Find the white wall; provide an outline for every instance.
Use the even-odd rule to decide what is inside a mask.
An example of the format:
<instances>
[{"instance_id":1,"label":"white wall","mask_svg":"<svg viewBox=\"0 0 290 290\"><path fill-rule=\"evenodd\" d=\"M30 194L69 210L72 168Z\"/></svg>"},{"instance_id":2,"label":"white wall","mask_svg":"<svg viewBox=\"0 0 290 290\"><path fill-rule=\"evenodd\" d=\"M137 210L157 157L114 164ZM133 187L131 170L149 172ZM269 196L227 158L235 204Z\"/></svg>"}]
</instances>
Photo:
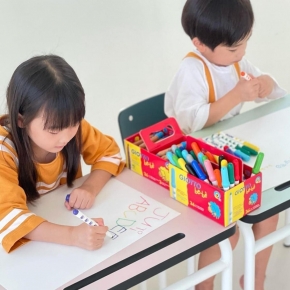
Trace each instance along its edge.
<instances>
[{"instance_id":1,"label":"white wall","mask_svg":"<svg viewBox=\"0 0 290 290\"><path fill-rule=\"evenodd\" d=\"M25 1L17 0L0 0L0 110L4 113L5 91L9 80L14 70L20 63L34 55L53 53L64 57L77 73L84 87L86 93L87 113L86 118L102 131L114 136L120 146L122 145L117 122L117 116L120 109L147 97L164 92L169 84L182 58L192 47L190 40L183 31L180 23L181 13L185 0L40 0L29 0ZM290 23L288 19L289 3L286 9L284 0L252 0L253 5L256 16L256 21L252 37L248 46L247 55L250 60L263 70L272 73L286 89L290 91L290 85L288 81L290 60L288 55Z\"/></svg>"}]
</instances>

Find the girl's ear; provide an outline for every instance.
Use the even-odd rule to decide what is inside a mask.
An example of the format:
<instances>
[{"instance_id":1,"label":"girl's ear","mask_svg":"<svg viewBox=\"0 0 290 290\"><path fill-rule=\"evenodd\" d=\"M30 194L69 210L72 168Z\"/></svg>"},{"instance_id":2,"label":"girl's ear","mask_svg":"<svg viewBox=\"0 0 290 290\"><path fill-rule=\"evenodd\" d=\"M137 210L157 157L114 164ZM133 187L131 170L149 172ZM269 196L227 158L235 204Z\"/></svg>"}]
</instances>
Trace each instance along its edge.
<instances>
[{"instance_id":1,"label":"girl's ear","mask_svg":"<svg viewBox=\"0 0 290 290\"><path fill-rule=\"evenodd\" d=\"M24 128L23 121L23 116L20 114L18 114L18 118L17 123L20 128Z\"/></svg>"},{"instance_id":2,"label":"girl's ear","mask_svg":"<svg viewBox=\"0 0 290 290\"><path fill-rule=\"evenodd\" d=\"M206 45L201 42L197 37L194 37L192 40L193 45L196 47L199 52L203 53L205 51L206 47Z\"/></svg>"}]
</instances>

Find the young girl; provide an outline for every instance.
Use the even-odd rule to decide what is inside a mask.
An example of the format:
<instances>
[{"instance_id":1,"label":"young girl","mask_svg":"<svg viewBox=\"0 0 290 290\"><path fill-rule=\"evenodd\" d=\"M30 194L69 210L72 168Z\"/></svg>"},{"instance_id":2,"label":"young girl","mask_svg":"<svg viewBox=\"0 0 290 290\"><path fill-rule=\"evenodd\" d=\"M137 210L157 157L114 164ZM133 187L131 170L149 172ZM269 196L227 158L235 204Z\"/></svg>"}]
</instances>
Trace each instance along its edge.
<instances>
[{"instance_id":1,"label":"young girl","mask_svg":"<svg viewBox=\"0 0 290 290\"><path fill-rule=\"evenodd\" d=\"M0 242L5 251L9 252L30 240L43 241L79 247L90 250L98 249L102 246L107 228L104 224L102 219L95 219L100 226L95 228L84 223L78 226L64 226L51 223L29 211L26 202L33 202L43 194L48 192L63 184L73 186L73 180L82 176L80 159L81 155L86 163L92 166L91 172L85 182L79 187L72 190L69 201L64 203L67 209L77 208L84 209L92 206L97 195L112 175L118 175L125 165L121 161L120 150L113 138L104 135L83 119L85 114L85 95L81 84L76 74L72 68L62 57L52 55L34 57L21 64L14 73L10 81L7 91L8 114L0 118Z\"/></svg>"}]
</instances>

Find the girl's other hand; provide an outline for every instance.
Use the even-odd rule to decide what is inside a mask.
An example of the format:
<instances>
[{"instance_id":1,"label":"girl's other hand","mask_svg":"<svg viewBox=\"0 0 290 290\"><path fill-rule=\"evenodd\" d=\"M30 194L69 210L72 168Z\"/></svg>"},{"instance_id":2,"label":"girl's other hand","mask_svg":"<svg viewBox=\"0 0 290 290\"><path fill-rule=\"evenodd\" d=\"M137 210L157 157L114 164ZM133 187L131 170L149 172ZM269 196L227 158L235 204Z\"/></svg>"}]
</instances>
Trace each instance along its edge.
<instances>
[{"instance_id":1,"label":"girl's other hand","mask_svg":"<svg viewBox=\"0 0 290 290\"><path fill-rule=\"evenodd\" d=\"M88 185L84 184L83 185L79 187L74 189L71 193L69 199L69 201L65 201L65 206L69 211L73 208L80 209L86 209L91 208L94 202L96 196L93 192L93 188Z\"/></svg>"},{"instance_id":2,"label":"girl's other hand","mask_svg":"<svg viewBox=\"0 0 290 290\"><path fill-rule=\"evenodd\" d=\"M80 226L72 227L71 233L71 237L72 245L81 248L88 250L95 250L101 248L104 242L104 239L108 230L108 227L104 225L103 219L99 218L93 218L93 220L97 222L100 226L91 226L83 222Z\"/></svg>"}]
</instances>

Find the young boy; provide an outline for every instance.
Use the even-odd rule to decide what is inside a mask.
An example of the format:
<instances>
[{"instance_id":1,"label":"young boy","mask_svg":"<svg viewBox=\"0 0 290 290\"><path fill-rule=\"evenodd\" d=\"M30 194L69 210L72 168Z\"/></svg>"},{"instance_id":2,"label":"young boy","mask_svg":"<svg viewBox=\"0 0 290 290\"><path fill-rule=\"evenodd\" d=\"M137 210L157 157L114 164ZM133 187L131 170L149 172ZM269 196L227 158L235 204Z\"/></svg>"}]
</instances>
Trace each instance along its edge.
<instances>
[{"instance_id":1,"label":"young boy","mask_svg":"<svg viewBox=\"0 0 290 290\"><path fill-rule=\"evenodd\" d=\"M277 83L268 75L262 74L260 70L255 67L243 57L245 53L248 40L251 35L254 21L254 17L250 0L187 0L183 10L182 19L183 28L192 41L196 49L184 58L176 75L165 96L165 113L176 118L182 130L187 134L214 124L219 121L239 114L244 102L251 101L260 101L279 98L285 95L286 91L279 87ZM270 247L256 254L255 275L255 290L263 290L266 270L272 247ZM256 240L275 230L278 222L278 215L277 215L252 226ZM199 269L218 259L220 255L219 246L214 246L201 253L199 261ZM196 290L213 290L213 277L197 285ZM239 236L239 231L230 239L233 248L236 246ZM249 80L240 77L240 72L245 72L253 79ZM240 284L243 289L243 277L241 277Z\"/></svg>"},{"instance_id":2,"label":"young boy","mask_svg":"<svg viewBox=\"0 0 290 290\"><path fill-rule=\"evenodd\" d=\"M254 19L251 3L247 0L226 0L222 1L200 0L188 0L183 8L182 23L184 30L191 40L196 48L188 56L184 58L165 96L165 113L176 118L182 130L187 134L214 124L219 121L239 114L244 102L251 101L260 101L279 98L285 95L286 91L280 88L276 82L268 75L264 74L243 57L245 53L248 40L251 36ZM210 87L205 71L207 66L212 81L214 94L212 101L209 97ZM239 76L239 71L249 73L253 78L250 82Z\"/></svg>"}]
</instances>

